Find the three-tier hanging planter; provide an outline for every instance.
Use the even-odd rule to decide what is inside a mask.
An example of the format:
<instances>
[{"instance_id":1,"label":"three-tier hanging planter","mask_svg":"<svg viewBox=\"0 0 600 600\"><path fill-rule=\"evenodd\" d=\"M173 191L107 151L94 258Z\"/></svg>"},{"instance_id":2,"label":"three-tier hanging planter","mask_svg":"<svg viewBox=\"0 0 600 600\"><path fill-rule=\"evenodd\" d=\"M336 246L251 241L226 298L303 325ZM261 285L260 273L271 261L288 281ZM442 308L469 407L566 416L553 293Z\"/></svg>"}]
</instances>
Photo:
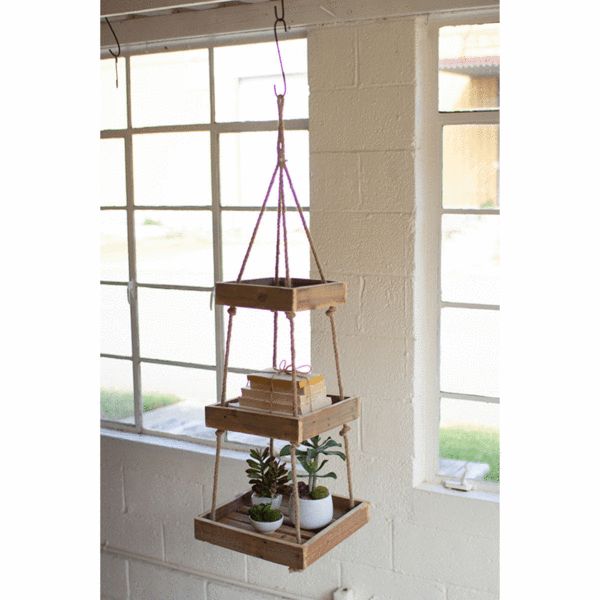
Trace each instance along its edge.
<instances>
[{"instance_id":1,"label":"three-tier hanging planter","mask_svg":"<svg viewBox=\"0 0 600 600\"><path fill-rule=\"evenodd\" d=\"M236 281L216 283L216 304L229 307L222 389L220 403L205 407L205 424L216 429L217 441L211 510L195 518L195 537L200 540L287 566L292 570L303 570L367 523L369 518L369 503L353 497L348 423L360 417L359 397L344 394L335 324L336 306L346 301L346 283L326 280L286 163L283 113L286 88L277 32L278 23L287 29L283 13L280 18L276 10L274 32L284 85L284 93L276 93L279 119L277 146L277 161ZM279 313L283 311L289 323L291 364L286 372L291 378L293 403L290 414L241 406L239 397L227 399L227 374L233 322L238 307L273 311L273 372L277 372L277 342ZM217 506L220 458L223 435L227 430L271 438L270 455L275 456L273 439L285 440L290 443L292 494L284 499L280 510L284 515L283 525L273 533L265 534L255 530L250 520L251 492L247 492L224 504ZM293 514L300 514L296 449L303 441L341 426L347 469L348 497L333 496L333 520L323 528L315 530L301 529L299 518L293 520ZM310 412L301 411L297 383L304 375L297 369L294 328L294 319L297 311L325 309L330 322L339 394L326 394L332 400L329 405ZM276 179L278 183L277 227L274 276L260 279L243 279L243 274ZM320 279L302 279L290 277L284 181L290 189L319 274ZM280 251L283 246L284 274L280 275Z\"/></svg>"}]
</instances>

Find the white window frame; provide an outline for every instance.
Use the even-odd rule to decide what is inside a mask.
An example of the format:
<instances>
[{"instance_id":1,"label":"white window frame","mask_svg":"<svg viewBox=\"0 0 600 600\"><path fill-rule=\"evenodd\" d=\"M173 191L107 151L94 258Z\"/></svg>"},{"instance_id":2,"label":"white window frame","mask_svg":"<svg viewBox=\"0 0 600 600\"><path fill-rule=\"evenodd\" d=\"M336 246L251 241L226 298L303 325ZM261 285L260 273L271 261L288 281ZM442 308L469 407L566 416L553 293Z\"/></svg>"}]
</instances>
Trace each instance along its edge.
<instances>
[{"instance_id":1,"label":"white window frame","mask_svg":"<svg viewBox=\"0 0 600 600\"><path fill-rule=\"evenodd\" d=\"M213 293L213 287L146 283L137 281L135 227L135 211L146 210L158 211L165 210L209 211L212 215L214 281L223 281L221 216L223 212L232 211L258 212L261 206L221 206L220 201L220 159L219 136L223 133L277 131L278 120L256 121L216 122L215 110L214 49L221 46L240 45L272 41L272 31L259 33L231 35L173 42L126 46L122 46L122 54L120 60L125 62L127 128L101 130L101 139L123 139L125 151L126 206L101 206L101 210L126 211L129 282L101 280L100 285L127 287L130 313L132 356L107 353L99 353L101 358L132 361L133 375L134 424L101 419L101 428L106 429L183 441L205 446L216 446L216 441L144 428L142 396L141 363L156 364L189 368L216 372L215 403L219 397L223 379L225 336L222 306L214 306L215 365L143 357L140 353L137 289L142 288L204 292ZM132 127L131 111L130 56L178 51L207 48L209 64L210 123L197 124ZM212 191L211 204L196 206L147 206L134 204L133 169L133 135L149 133L192 132L209 131L210 137L211 181ZM285 119L285 130L304 130L309 132L309 118ZM249 444L224 440L223 446L232 449L248 450ZM286 34L286 40L306 38L306 32L300 30ZM230 373L250 374L251 369L228 367ZM101 53L101 59L112 58L106 48ZM276 211L276 206L267 206L266 211ZM265 189L268 182L269 173L265 173ZM276 111L275 97L273 97L273 113ZM303 211L310 211L310 206L302 206Z\"/></svg>"},{"instance_id":2,"label":"white window frame","mask_svg":"<svg viewBox=\"0 0 600 600\"><path fill-rule=\"evenodd\" d=\"M416 152L416 199L414 316L415 320L414 409L415 418L414 437L416 459L413 474L413 485L443 484L443 477L438 474L440 409L442 397L471 401L499 404L499 397L447 392L440 390L440 330L441 312L444 307L486 310L499 310L499 305L451 302L441 301L441 227L443 214L474 214L499 215L499 209L449 209L442 206L442 155L443 129L444 125L469 124L499 124L500 110L481 110L466 112L440 112L438 106L438 59L439 29L446 26L479 24L499 22L499 13L496 9L429 16L417 30L417 93L416 128L418 142ZM487 481L473 481L474 489L498 494L499 484Z\"/></svg>"}]
</instances>

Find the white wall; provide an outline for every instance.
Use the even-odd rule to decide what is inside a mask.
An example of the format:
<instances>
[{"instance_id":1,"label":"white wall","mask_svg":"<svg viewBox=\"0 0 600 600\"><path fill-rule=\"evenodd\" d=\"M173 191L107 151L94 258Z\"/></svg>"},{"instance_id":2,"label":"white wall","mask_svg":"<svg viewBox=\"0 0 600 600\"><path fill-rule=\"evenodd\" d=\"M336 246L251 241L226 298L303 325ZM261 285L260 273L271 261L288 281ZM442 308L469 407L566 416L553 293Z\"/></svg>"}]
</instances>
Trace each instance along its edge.
<instances>
[{"instance_id":1,"label":"white wall","mask_svg":"<svg viewBox=\"0 0 600 600\"><path fill-rule=\"evenodd\" d=\"M491 600L498 596L498 504L468 496L414 488L413 394L414 323L412 300L414 277L415 181L416 28L423 26L419 19L409 18L311 29L308 38L309 55L311 155L311 228L328 277L349 282L349 302L337 312L345 389L362 397L363 415L352 430L355 495L372 501L372 522L303 573L291 574L283 567L193 540L193 517L209 507L213 458L203 451L158 446L104 436L102 442L102 491L103 597L119 600L254 600L260 598L297 598L328 599L335 588L342 585L354 588L357 600ZM335 382L327 319L321 314L313 316L313 364ZM223 461L220 497L221 501L245 489L243 462L232 452ZM343 477L334 488L344 492Z\"/></svg>"}]
</instances>

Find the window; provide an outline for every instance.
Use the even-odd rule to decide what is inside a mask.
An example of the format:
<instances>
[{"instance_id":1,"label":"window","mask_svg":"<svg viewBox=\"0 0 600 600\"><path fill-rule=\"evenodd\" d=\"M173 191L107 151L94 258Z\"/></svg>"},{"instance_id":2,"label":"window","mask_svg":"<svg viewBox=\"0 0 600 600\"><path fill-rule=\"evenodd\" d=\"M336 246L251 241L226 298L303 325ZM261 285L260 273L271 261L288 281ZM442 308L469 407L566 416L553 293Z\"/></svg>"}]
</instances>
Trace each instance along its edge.
<instances>
[{"instance_id":1,"label":"window","mask_svg":"<svg viewBox=\"0 0 600 600\"><path fill-rule=\"evenodd\" d=\"M441 26L438 30L438 146L441 150L441 184L438 189L440 202L438 227L441 237L439 245L440 259L439 361L440 377L439 473L443 479L466 477L470 479L499 482L499 396L498 381L499 311L499 221L500 206L498 190L499 88L499 23L480 23Z\"/></svg>"},{"instance_id":2,"label":"window","mask_svg":"<svg viewBox=\"0 0 600 600\"><path fill-rule=\"evenodd\" d=\"M214 431L205 427L203 407L220 399L223 361L225 313L211 304L214 281L235 279L276 161L277 107L272 85L279 82L279 66L272 42L159 52L129 56L119 60L119 87L115 88L115 64L112 58L101 60L103 105L101 141L101 285L102 311L101 362L101 419L105 427L196 441L214 441ZM301 202L308 211L308 99L306 39L282 41L288 75L286 148ZM245 373L271 365L271 313L243 309L235 319L227 391L231 398L245 382ZM274 211L265 214L245 275L251 277L268 275L274 264L275 230ZM290 255L295 277L309 276L309 251L299 219L289 219ZM310 317L301 313L296 342L301 362L310 361ZM231 432L229 442L248 443L251 437ZM282 349L289 346L282 328L279 343Z\"/></svg>"}]
</instances>

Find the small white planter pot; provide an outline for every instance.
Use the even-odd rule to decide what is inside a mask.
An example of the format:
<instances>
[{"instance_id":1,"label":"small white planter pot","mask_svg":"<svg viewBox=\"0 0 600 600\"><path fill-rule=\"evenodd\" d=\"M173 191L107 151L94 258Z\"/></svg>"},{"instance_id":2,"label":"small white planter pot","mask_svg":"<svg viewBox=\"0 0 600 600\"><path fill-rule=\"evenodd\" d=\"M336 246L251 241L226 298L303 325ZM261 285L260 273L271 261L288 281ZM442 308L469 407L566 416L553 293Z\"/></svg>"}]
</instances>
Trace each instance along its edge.
<instances>
[{"instance_id":1,"label":"small white planter pot","mask_svg":"<svg viewBox=\"0 0 600 600\"><path fill-rule=\"evenodd\" d=\"M278 521L266 522L256 521L251 518L249 518L254 528L259 532L264 534L268 534L273 532L277 530L283 523L283 515Z\"/></svg>"},{"instance_id":2,"label":"small white planter pot","mask_svg":"<svg viewBox=\"0 0 600 600\"><path fill-rule=\"evenodd\" d=\"M300 507L300 528L310 530L317 529L327 526L333 519L333 503L331 494L324 498L315 500L302 498L299 499ZM292 496L290 502L291 509L290 513L291 520L296 524L294 500Z\"/></svg>"},{"instance_id":3,"label":"small white planter pot","mask_svg":"<svg viewBox=\"0 0 600 600\"><path fill-rule=\"evenodd\" d=\"M267 504L272 506L272 508L280 508L282 501L282 496L283 495L279 494L272 498L267 497L263 497L257 496L254 492L251 496L251 502L253 506L260 504Z\"/></svg>"}]
</instances>

